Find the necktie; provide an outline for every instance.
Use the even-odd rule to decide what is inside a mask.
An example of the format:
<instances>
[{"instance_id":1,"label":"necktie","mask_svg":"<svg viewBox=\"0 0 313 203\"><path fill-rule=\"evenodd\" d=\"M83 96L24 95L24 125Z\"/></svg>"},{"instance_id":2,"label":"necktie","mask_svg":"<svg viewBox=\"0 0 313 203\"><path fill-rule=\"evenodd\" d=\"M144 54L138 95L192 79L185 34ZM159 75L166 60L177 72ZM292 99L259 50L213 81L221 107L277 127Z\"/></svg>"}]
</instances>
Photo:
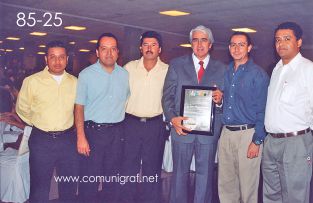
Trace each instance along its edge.
<instances>
[{"instance_id":1,"label":"necktie","mask_svg":"<svg viewBox=\"0 0 313 203\"><path fill-rule=\"evenodd\" d=\"M198 81L200 84L203 75L204 75L205 70L203 66L204 62L203 61L199 61L200 67L200 69L198 71Z\"/></svg>"}]
</instances>

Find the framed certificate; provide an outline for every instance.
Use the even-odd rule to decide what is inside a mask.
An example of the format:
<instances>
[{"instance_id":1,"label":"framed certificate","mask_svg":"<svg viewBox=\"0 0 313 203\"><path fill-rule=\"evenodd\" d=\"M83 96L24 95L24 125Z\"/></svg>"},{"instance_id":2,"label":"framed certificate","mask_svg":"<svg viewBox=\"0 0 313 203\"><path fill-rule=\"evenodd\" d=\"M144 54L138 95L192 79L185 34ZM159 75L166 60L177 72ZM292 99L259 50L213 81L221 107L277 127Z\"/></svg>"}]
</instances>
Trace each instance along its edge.
<instances>
[{"instance_id":1,"label":"framed certificate","mask_svg":"<svg viewBox=\"0 0 313 203\"><path fill-rule=\"evenodd\" d=\"M215 111L214 104L212 98L213 90L216 90L216 87L194 86L182 86L181 100L180 113L181 116L188 117L188 120L184 120L182 123L185 127L189 128L193 131L189 132L185 131L183 132L194 134L199 134L204 135L213 136L214 112Z\"/></svg>"}]
</instances>

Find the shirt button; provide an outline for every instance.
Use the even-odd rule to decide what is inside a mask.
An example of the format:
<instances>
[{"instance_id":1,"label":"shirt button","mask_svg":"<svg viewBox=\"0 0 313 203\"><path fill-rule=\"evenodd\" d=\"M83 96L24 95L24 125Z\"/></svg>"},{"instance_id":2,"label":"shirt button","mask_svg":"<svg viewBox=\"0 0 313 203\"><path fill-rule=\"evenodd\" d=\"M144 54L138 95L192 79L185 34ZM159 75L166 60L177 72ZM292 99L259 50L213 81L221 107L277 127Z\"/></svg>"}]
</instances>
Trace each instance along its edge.
<instances>
[{"instance_id":1,"label":"shirt button","mask_svg":"<svg viewBox=\"0 0 313 203\"><path fill-rule=\"evenodd\" d=\"M229 109L232 109L231 105L230 107L229 105Z\"/></svg>"},{"instance_id":2,"label":"shirt button","mask_svg":"<svg viewBox=\"0 0 313 203\"><path fill-rule=\"evenodd\" d=\"M232 98L234 96L231 95L230 97Z\"/></svg>"},{"instance_id":3,"label":"shirt button","mask_svg":"<svg viewBox=\"0 0 313 203\"><path fill-rule=\"evenodd\" d=\"M233 87L236 85L232 84Z\"/></svg>"},{"instance_id":4,"label":"shirt button","mask_svg":"<svg viewBox=\"0 0 313 203\"><path fill-rule=\"evenodd\" d=\"M230 117L227 117L228 120L230 120Z\"/></svg>"}]
</instances>

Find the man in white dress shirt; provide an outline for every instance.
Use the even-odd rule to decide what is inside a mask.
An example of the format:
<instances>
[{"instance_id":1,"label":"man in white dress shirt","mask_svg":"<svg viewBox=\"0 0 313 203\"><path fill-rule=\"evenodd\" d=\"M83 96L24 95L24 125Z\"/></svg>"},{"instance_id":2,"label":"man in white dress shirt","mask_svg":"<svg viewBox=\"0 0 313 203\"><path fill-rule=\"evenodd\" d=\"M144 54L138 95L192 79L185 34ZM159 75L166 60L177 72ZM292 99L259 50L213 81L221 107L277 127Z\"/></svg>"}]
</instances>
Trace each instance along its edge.
<instances>
[{"instance_id":1,"label":"man in white dress shirt","mask_svg":"<svg viewBox=\"0 0 313 203\"><path fill-rule=\"evenodd\" d=\"M313 137L310 129L313 125L313 62L303 57L300 52L300 48L302 44L302 30L300 26L292 22L286 22L279 25L275 31L275 42L276 50L281 59L277 64L273 71L268 90L268 94L265 117L265 128L269 135L265 138L262 162L263 179L263 199L264 203L309 203L310 182L312 174L312 163Z\"/></svg>"}]
</instances>

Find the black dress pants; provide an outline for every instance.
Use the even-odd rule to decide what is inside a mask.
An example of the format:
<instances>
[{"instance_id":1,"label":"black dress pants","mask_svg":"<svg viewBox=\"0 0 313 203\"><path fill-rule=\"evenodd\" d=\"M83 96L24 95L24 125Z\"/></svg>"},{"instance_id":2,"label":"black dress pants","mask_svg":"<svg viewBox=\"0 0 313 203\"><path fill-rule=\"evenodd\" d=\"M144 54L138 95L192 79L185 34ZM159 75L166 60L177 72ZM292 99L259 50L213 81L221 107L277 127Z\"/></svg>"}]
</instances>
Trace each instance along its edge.
<instances>
[{"instance_id":1,"label":"black dress pants","mask_svg":"<svg viewBox=\"0 0 313 203\"><path fill-rule=\"evenodd\" d=\"M76 202L77 182L73 181L57 181L57 178L63 176L63 177L78 176L78 163L79 157L76 148L76 134L73 130L57 136L53 136L45 132L33 127L29 141L30 156L29 160L30 164L30 197L29 199L30 203L43 203L48 202L51 180L51 178L58 183L59 202L69 203ZM54 168L56 168L57 176L53 177L52 176Z\"/></svg>"},{"instance_id":2,"label":"black dress pants","mask_svg":"<svg viewBox=\"0 0 313 203\"><path fill-rule=\"evenodd\" d=\"M142 121L139 119L132 116L126 115L125 124L125 144L123 160L123 175L128 176L132 176L133 179L140 172L141 164L142 162L142 176L151 177L150 182L143 178L142 181L139 185L137 181L129 181L122 186L122 198L121 202L134 203L161 203L161 171L164 148L165 140L164 133L165 135L165 124L160 116L158 119Z\"/></svg>"},{"instance_id":3,"label":"black dress pants","mask_svg":"<svg viewBox=\"0 0 313 203\"><path fill-rule=\"evenodd\" d=\"M122 146L123 126L123 122L112 126L100 127L91 127L85 126L85 132L91 150L89 157L81 156L80 165L80 174L81 179L79 185L79 200L83 203L94 203L98 202L105 203L117 203L119 194L119 183L116 179L112 180L112 176L119 176L121 165ZM102 191L98 192L100 182L102 182Z\"/></svg>"}]
</instances>

